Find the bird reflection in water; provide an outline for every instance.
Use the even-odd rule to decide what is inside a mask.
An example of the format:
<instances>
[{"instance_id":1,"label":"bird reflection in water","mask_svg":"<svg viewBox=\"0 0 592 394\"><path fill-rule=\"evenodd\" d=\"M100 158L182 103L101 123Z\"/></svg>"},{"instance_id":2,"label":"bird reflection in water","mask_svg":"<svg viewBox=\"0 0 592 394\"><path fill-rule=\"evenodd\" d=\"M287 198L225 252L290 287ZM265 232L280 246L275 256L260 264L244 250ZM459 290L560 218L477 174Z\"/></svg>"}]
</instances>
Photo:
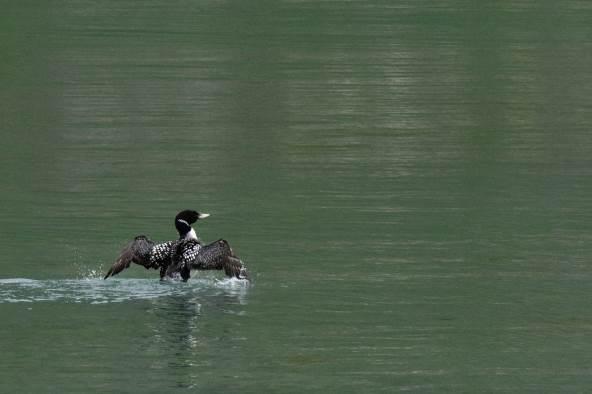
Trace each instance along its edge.
<instances>
[{"instance_id":1,"label":"bird reflection in water","mask_svg":"<svg viewBox=\"0 0 592 394\"><path fill-rule=\"evenodd\" d=\"M214 369L215 360L223 355L222 348L228 350L233 341L246 339L241 334L237 336L236 331L240 329L240 318L245 312L249 287L240 281L228 279L218 283L220 287L212 288L196 288L188 292L151 300L148 312L155 317L149 320L152 337L147 351L156 353L152 367L159 370L166 369L174 387L195 387L205 373ZM166 283L162 285L185 286L180 283ZM228 315L234 316L230 321Z\"/></svg>"}]
</instances>

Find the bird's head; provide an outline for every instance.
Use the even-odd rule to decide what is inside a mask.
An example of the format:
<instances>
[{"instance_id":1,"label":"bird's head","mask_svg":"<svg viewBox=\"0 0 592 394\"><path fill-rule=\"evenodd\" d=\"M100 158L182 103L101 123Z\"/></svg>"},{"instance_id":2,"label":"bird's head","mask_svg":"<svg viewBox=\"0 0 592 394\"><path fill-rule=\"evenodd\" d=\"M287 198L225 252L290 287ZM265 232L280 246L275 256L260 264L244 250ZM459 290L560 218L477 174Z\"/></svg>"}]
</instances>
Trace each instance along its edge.
<instances>
[{"instance_id":1,"label":"bird's head","mask_svg":"<svg viewBox=\"0 0 592 394\"><path fill-rule=\"evenodd\" d=\"M180 238L184 238L197 239L195 232L191 226L194 223L198 220L206 218L211 215L204 213L200 213L193 210L185 210L178 213L175 218L175 227L179 233Z\"/></svg>"}]
</instances>

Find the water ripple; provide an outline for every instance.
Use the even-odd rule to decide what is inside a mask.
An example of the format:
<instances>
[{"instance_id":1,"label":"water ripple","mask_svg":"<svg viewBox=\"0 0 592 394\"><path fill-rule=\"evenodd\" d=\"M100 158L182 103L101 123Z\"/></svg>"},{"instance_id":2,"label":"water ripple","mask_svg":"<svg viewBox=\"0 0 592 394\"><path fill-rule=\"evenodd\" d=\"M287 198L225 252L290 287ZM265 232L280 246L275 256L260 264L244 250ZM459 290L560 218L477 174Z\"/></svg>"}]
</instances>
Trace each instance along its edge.
<instances>
[{"instance_id":1,"label":"water ripple","mask_svg":"<svg viewBox=\"0 0 592 394\"><path fill-rule=\"evenodd\" d=\"M244 301L248 288L248 282L235 279L198 279L185 283L173 281L160 282L153 279L118 279L106 281L99 279L72 279L38 280L23 278L0 279L0 303L29 303L45 301L56 301L68 303L82 303L95 304L116 303L137 300L147 300L170 296L205 293L209 294L213 292L233 295Z\"/></svg>"}]
</instances>

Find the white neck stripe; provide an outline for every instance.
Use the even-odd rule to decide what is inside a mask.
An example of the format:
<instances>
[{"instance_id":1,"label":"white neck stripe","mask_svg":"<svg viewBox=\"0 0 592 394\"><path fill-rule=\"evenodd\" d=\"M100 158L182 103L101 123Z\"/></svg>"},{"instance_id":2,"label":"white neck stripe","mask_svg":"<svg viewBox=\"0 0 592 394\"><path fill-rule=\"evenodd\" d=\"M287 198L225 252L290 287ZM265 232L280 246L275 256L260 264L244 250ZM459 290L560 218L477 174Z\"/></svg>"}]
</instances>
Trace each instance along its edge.
<instances>
[{"instance_id":1,"label":"white neck stripe","mask_svg":"<svg viewBox=\"0 0 592 394\"><path fill-rule=\"evenodd\" d=\"M191 239L198 240L198 238L194 229L192 227L191 230L185 235L185 239Z\"/></svg>"}]
</instances>

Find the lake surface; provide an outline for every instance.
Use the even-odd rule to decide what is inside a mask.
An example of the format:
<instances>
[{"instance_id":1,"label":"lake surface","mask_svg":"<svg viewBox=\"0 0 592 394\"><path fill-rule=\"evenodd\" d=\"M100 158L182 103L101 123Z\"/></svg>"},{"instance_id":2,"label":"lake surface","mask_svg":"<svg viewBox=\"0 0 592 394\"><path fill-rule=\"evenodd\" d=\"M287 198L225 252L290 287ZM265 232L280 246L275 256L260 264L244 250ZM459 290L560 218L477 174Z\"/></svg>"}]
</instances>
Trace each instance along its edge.
<instances>
[{"instance_id":1,"label":"lake surface","mask_svg":"<svg viewBox=\"0 0 592 394\"><path fill-rule=\"evenodd\" d=\"M583 0L480 3L460 0L384 1L52 1L27 0L5 5L0 16L0 158L0 392L240 393L541 392L586 392L592 385L592 198L592 3ZM127 240L142 232L159 241L174 239L173 216L186 207L212 214L196 228L206 242L225 237L250 268L252 283L225 279L220 272L196 273L188 283L158 281L158 273L135 266L109 281L100 280Z\"/></svg>"}]
</instances>

